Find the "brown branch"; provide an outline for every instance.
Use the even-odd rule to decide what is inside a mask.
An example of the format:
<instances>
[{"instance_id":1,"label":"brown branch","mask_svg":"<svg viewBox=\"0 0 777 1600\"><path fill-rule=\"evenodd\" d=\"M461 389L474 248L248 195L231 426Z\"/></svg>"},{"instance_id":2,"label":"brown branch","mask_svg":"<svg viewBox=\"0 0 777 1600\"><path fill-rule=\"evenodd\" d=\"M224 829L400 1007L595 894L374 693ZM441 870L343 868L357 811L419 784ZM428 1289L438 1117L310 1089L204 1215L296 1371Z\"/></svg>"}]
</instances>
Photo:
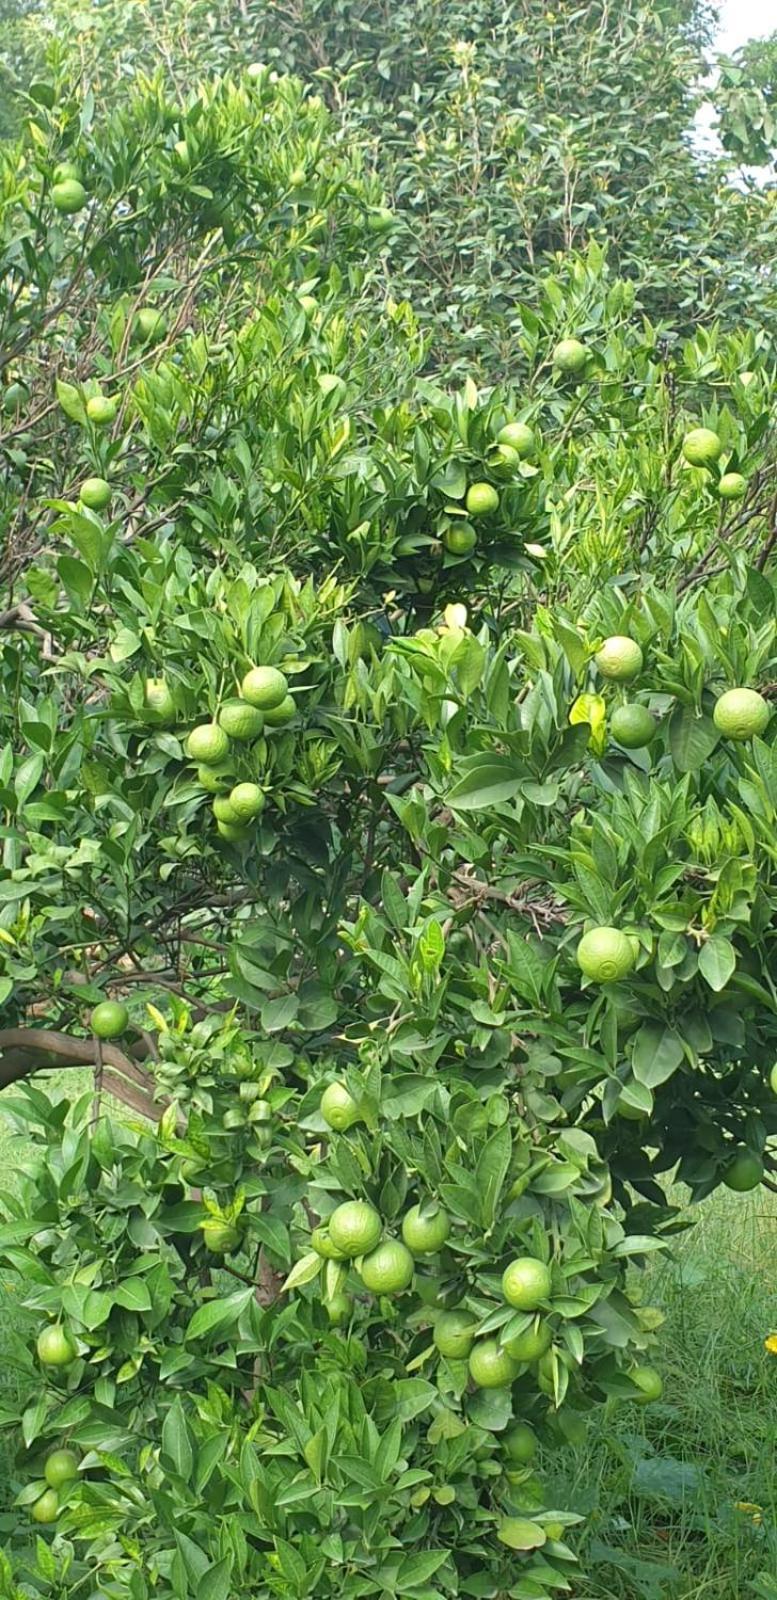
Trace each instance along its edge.
<instances>
[{"instance_id":1,"label":"brown branch","mask_svg":"<svg viewBox=\"0 0 777 1600\"><path fill-rule=\"evenodd\" d=\"M0 1089L40 1071L88 1065L99 1068L99 1056L101 1052L105 1087L117 1098L150 1120L158 1121L167 1103L155 1101L153 1077L115 1045L92 1038L78 1039L56 1030L21 1028L0 1029Z\"/></svg>"}]
</instances>

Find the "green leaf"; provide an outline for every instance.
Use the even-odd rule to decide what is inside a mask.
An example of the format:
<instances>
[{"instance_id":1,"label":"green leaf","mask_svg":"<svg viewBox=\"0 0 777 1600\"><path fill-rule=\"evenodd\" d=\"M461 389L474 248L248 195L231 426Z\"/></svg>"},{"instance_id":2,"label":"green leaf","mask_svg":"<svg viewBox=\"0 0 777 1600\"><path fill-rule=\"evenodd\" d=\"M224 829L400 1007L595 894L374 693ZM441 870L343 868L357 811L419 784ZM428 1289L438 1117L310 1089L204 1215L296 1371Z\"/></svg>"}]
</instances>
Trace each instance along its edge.
<instances>
[{"instance_id":1,"label":"green leaf","mask_svg":"<svg viewBox=\"0 0 777 1600\"><path fill-rule=\"evenodd\" d=\"M684 1059L683 1042L673 1030L658 1023L644 1023L636 1034L632 1046L632 1068L635 1078L651 1090L666 1081L672 1076Z\"/></svg>"},{"instance_id":2,"label":"green leaf","mask_svg":"<svg viewBox=\"0 0 777 1600\"><path fill-rule=\"evenodd\" d=\"M693 707L677 705L671 717L669 724L669 745L673 761L678 771L684 773L698 770L709 757L718 743L719 735L710 717L697 715Z\"/></svg>"},{"instance_id":3,"label":"green leaf","mask_svg":"<svg viewBox=\"0 0 777 1600\"><path fill-rule=\"evenodd\" d=\"M446 796L446 803L452 808L458 810L479 810L508 801L518 793L527 774L525 769L509 756L484 755L472 758L467 763L467 770Z\"/></svg>"},{"instance_id":4,"label":"green leaf","mask_svg":"<svg viewBox=\"0 0 777 1600\"><path fill-rule=\"evenodd\" d=\"M729 939L716 933L700 946L698 960L698 969L711 989L716 992L724 989L736 970L737 960L735 948Z\"/></svg>"},{"instance_id":5,"label":"green leaf","mask_svg":"<svg viewBox=\"0 0 777 1600\"><path fill-rule=\"evenodd\" d=\"M188 1482L193 1467L193 1452L181 1401L178 1397L168 1411L163 1423L161 1435L162 1455L167 1458L174 1471Z\"/></svg>"},{"instance_id":6,"label":"green leaf","mask_svg":"<svg viewBox=\"0 0 777 1600\"><path fill-rule=\"evenodd\" d=\"M80 425L85 425L87 420L86 411L80 392L76 387L61 380L57 379L55 385L57 398L61 408L70 420Z\"/></svg>"},{"instance_id":7,"label":"green leaf","mask_svg":"<svg viewBox=\"0 0 777 1600\"><path fill-rule=\"evenodd\" d=\"M197 1585L196 1600L229 1600L232 1568L233 1563L231 1557L225 1557L205 1572Z\"/></svg>"},{"instance_id":8,"label":"green leaf","mask_svg":"<svg viewBox=\"0 0 777 1600\"><path fill-rule=\"evenodd\" d=\"M224 1327L236 1324L240 1316L253 1297L255 1291L249 1287L235 1292L223 1299L210 1302L198 1308L192 1317L186 1329L185 1338L190 1341Z\"/></svg>"},{"instance_id":9,"label":"green leaf","mask_svg":"<svg viewBox=\"0 0 777 1600\"><path fill-rule=\"evenodd\" d=\"M310 1282L318 1275L322 1265L322 1258L315 1252L308 1252L292 1268L282 1285L281 1292L287 1292Z\"/></svg>"},{"instance_id":10,"label":"green leaf","mask_svg":"<svg viewBox=\"0 0 777 1600\"><path fill-rule=\"evenodd\" d=\"M512 1137L509 1124L505 1123L490 1136L479 1157L475 1174L476 1186L481 1198L481 1217L484 1228L489 1229L495 1220L499 1201L510 1163L512 1152Z\"/></svg>"},{"instance_id":11,"label":"green leaf","mask_svg":"<svg viewBox=\"0 0 777 1600\"><path fill-rule=\"evenodd\" d=\"M266 1001L261 1010L261 1026L268 1033L278 1032L289 1028L296 1019L299 1007L299 1000L297 994L289 994Z\"/></svg>"}]
</instances>

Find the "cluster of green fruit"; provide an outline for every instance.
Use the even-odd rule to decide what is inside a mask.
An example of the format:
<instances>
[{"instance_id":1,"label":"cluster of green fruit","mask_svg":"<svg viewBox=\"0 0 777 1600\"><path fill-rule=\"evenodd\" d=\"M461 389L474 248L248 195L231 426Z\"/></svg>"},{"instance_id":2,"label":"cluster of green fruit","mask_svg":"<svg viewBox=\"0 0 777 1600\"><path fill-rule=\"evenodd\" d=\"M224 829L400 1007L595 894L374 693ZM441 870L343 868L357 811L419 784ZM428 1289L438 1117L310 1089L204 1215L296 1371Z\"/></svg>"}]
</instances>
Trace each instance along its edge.
<instances>
[{"instance_id":1,"label":"cluster of green fruit","mask_svg":"<svg viewBox=\"0 0 777 1600\"><path fill-rule=\"evenodd\" d=\"M533 1321L519 1334L502 1342L494 1337L479 1338L476 1316L462 1307L434 1312L433 1343L439 1355L449 1361L466 1361L468 1377L476 1389L508 1388L529 1366L535 1368L539 1391L551 1397L554 1391L551 1325L539 1313L551 1310L552 1274L548 1264L532 1256L519 1256L507 1265L502 1275L502 1295L509 1308L533 1315ZM412 1285L416 1261L437 1254L447 1243L451 1228L450 1215L439 1205L430 1201L412 1206L401 1220L401 1239L383 1237L383 1221L369 1201L351 1200L337 1206L325 1225L312 1229L311 1249L325 1261L353 1263L364 1288L374 1295L391 1296L404 1293ZM644 1403L661 1397L662 1385L659 1374L649 1367L635 1367L630 1374L635 1386L634 1398ZM338 1327L350 1320L354 1309L351 1297L340 1289L324 1302L331 1325ZM335 1106L345 1109L343 1085L329 1085L327 1110L341 1120Z\"/></svg>"},{"instance_id":2,"label":"cluster of green fruit","mask_svg":"<svg viewBox=\"0 0 777 1600\"><path fill-rule=\"evenodd\" d=\"M536 450L536 437L532 428L523 421L510 421L498 431L494 445L487 458L487 464L494 475L511 476L518 470L521 461L529 459ZM489 481L475 481L467 488L464 504L468 518L479 519L492 516L499 510L500 498L498 490ZM477 532L470 522L460 521L447 528L443 536L443 544L448 553L458 556L469 556L477 546Z\"/></svg>"},{"instance_id":3,"label":"cluster of green fruit","mask_svg":"<svg viewBox=\"0 0 777 1600\"><path fill-rule=\"evenodd\" d=\"M55 210L64 215L76 214L84 208L87 202L87 192L82 182L79 168L71 161L65 161L57 165L54 171L51 198Z\"/></svg>"},{"instance_id":4,"label":"cluster of green fruit","mask_svg":"<svg viewBox=\"0 0 777 1600\"><path fill-rule=\"evenodd\" d=\"M689 431L683 439L682 451L685 461L691 466L711 469L717 466L723 450L723 445L719 435L709 428L699 427ZM746 494L747 482L743 475L735 471L721 473L717 481L717 492L722 500L739 500Z\"/></svg>"},{"instance_id":5,"label":"cluster of green fruit","mask_svg":"<svg viewBox=\"0 0 777 1600\"><path fill-rule=\"evenodd\" d=\"M737 687L726 691L718 698L713 711L713 723L722 737L741 743L764 734L771 716L771 707L763 695L749 687ZM607 680L623 684L631 682L638 676L644 665L643 652L638 643L626 635L615 635L607 638L593 659L600 675ZM614 739L626 749L644 748L650 743L656 731L656 720L646 706L636 703L628 703L616 708L610 719L610 730Z\"/></svg>"},{"instance_id":6,"label":"cluster of green fruit","mask_svg":"<svg viewBox=\"0 0 777 1600\"><path fill-rule=\"evenodd\" d=\"M216 721L199 725L192 730L186 742L186 753L197 765L198 782L210 793L214 793L213 810L220 836L229 842L241 842L250 836L250 826L265 808L265 794L255 782L242 782L228 786L234 775L229 759L230 740L250 744L266 731L279 729L289 724L296 716L296 705L284 674L274 666L257 666L248 671L242 681L240 697L226 701L218 712ZM168 709L168 691L162 680L150 680L146 687L146 705L157 714Z\"/></svg>"},{"instance_id":7,"label":"cluster of green fruit","mask_svg":"<svg viewBox=\"0 0 777 1600\"><path fill-rule=\"evenodd\" d=\"M33 1521L39 1524L51 1524L56 1520L60 1507L59 1491L77 1478L79 1470L79 1459L72 1450L65 1448L57 1448L49 1454L44 1465L43 1477L47 1486L31 1504L30 1513Z\"/></svg>"}]
</instances>

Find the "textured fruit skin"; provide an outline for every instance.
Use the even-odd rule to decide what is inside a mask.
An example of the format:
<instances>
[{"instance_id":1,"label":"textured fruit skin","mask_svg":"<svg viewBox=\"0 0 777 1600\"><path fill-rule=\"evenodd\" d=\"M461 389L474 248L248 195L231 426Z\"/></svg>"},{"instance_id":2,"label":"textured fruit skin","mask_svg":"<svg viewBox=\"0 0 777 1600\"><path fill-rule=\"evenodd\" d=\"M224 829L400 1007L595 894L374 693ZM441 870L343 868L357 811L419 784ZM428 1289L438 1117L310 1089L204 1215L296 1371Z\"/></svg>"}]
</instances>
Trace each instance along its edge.
<instances>
[{"instance_id":1,"label":"textured fruit skin","mask_svg":"<svg viewBox=\"0 0 777 1600\"><path fill-rule=\"evenodd\" d=\"M44 1468L44 1478L49 1487L56 1490L66 1483L76 1478L78 1474L79 1461L77 1456L69 1449L59 1449L51 1452L46 1461Z\"/></svg>"},{"instance_id":2,"label":"textured fruit skin","mask_svg":"<svg viewBox=\"0 0 777 1600\"><path fill-rule=\"evenodd\" d=\"M648 1366L639 1366L634 1368L629 1372L629 1376L640 1392L631 1397L639 1404L644 1405L660 1399L663 1393L663 1382L660 1375L655 1368Z\"/></svg>"},{"instance_id":3,"label":"textured fruit skin","mask_svg":"<svg viewBox=\"0 0 777 1600\"><path fill-rule=\"evenodd\" d=\"M325 1089L320 1102L320 1112L328 1127L335 1131L344 1132L362 1119L357 1104L344 1085L334 1081Z\"/></svg>"},{"instance_id":4,"label":"textured fruit skin","mask_svg":"<svg viewBox=\"0 0 777 1600\"><path fill-rule=\"evenodd\" d=\"M344 1256L351 1258L370 1253L376 1248L382 1233L382 1220L373 1206L364 1201L349 1201L338 1206L329 1218L329 1236L335 1248Z\"/></svg>"},{"instance_id":5,"label":"textured fruit skin","mask_svg":"<svg viewBox=\"0 0 777 1600\"><path fill-rule=\"evenodd\" d=\"M53 177L54 184L59 184L71 180L75 180L80 182L80 170L74 162L66 160L57 164L54 170Z\"/></svg>"},{"instance_id":6,"label":"textured fruit skin","mask_svg":"<svg viewBox=\"0 0 777 1600\"><path fill-rule=\"evenodd\" d=\"M53 1488L49 1488L32 1504L30 1512L32 1519L39 1524L49 1524L55 1521L59 1510L59 1502L57 1494Z\"/></svg>"},{"instance_id":7,"label":"textured fruit skin","mask_svg":"<svg viewBox=\"0 0 777 1600\"><path fill-rule=\"evenodd\" d=\"M771 1070L770 1077L770 1086L773 1093L777 1096L777 1062Z\"/></svg>"},{"instance_id":8,"label":"textured fruit skin","mask_svg":"<svg viewBox=\"0 0 777 1600\"><path fill-rule=\"evenodd\" d=\"M93 1008L90 1017L90 1024L91 1030L99 1039L109 1040L120 1036L125 1032L129 1023L129 1011L124 1003L107 1000L100 1003Z\"/></svg>"},{"instance_id":9,"label":"textured fruit skin","mask_svg":"<svg viewBox=\"0 0 777 1600\"><path fill-rule=\"evenodd\" d=\"M709 428L697 428L689 431L683 439L682 450L683 455L690 464L696 466L705 466L714 464L719 458L722 451L722 443L718 434Z\"/></svg>"},{"instance_id":10,"label":"textured fruit skin","mask_svg":"<svg viewBox=\"0 0 777 1600\"><path fill-rule=\"evenodd\" d=\"M176 710L174 698L164 678L151 678L146 680L144 688L144 705L147 712L154 720L160 723L169 723L175 720Z\"/></svg>"},{"instance_id":11,"label":"textured fruit skin","mask_svg":"<svg viewBox=\"0 0 777 1600\"><path fill-rule=\"evenodd\" d=\"M282 703L288 693L288 683L284 674L277 668L270 666L259 666L249 670L243 679L241 687L241 697L250 704L265 712L271 711Z\"/></svg>"},{"instance_id":12,"label":"textured fruit skin","mask_svg":"<svg viewBox=\"0 0 777 1600\"><path fill-rule=\"evenodd\" d=\"M103 477L92 477L84 480L79 491L79 498L82 504L88 508L99 512L106 507L110 501L112 493L111 486Z\"/></svg>"},{"instance_id":13,"label":"textured fruit skin","mask_svg":"<svg viewBox=\"0 0 777 1600\"><path fill-rule=\"evenodd\" d=\"M437 1319L434 1326L433 1341L440 1354L448 1359L467 1359L470 1353L474 1342L476 1324L470 1313L463 1311L444 1311Z\"/></svg>"},{"instance_id":14,"label":"textured fruit skin","mask_svg":"<svg viewBox=\"0 0 777 1600\"><path fill-rule=\"evenodd\" d=\"M488 459L489 468L493 472L498 472L500 476L509 477L514 475L519 467L520 459L518 452L507 443L498 443L489 454Z\"/></svg>"},{"instance_id":15,"label":"textured fruit skin","mask_svg":"<svg viewBox=\"0 0 777 1600\"><path fill-rule=\"evenodd\" d=\"M768 702L756 691L749 688L734 688L721 695L713 710L714 725L723 736L738 741L745 741L755 736L763 734L770 720L771 710Z\"/></svg>"},{"instance_id":16,"label":"textured fruit skin","mask_svg":"<svg viewBox=\"0 0 777 1600\"><path fill-rule=\"evenodd\" d=\"M613 739L626 749L636 749L643 748L650 744L656 732L656 720L646 707L636 704L629 704L615 708L610 719L610 732Z\"/></svg>"},{"instance_id":17,"label":"textured fruit skin","mask_svg":"<svg viewBox=\"0 0 777 1600\"><path fill-rule=\"evenodd\" d=\"M59 1325L52 1325L43 1329L38 1336L36 1346L38 1357L44 1366L63 1367L70 1365L77 1357L76 1345L66 1330Z\"/></svg>"},{"instance_id":18,"label":"textured fruit skin","mask_svg":"<svg viewBox=\"0 0 777 1600\"><path fill-rule=\"evenodd\" d=\"M450 1232L450 1220L447 1212L440 1208L433 1214L422 1218L420 1208L417 1204L405 1214L402 1223L402 1237L405 1244L414 1255L432 1254L440 1250L445 1243Z\"/></svg>"},{"instance_id":19,"label":"textured fruit skin","mask_svg":"<svg viewBox=\"0 0 777 1600\"><path fill-rule=\"evenodd\" d=\"M546 1322L539 1322L512 1339L505 1340L504 1347L513 1358L522 1363L531 1363L540 1359L550 1347L552 1340L552 1331Z\"/></svg>"},{"instance_id":20,"label":"textured fruit skin","mask_svg":"<svg viewBox=\"0 0 777 1600\"><path fill-rule=\"evenodd\" d=\"M229 739L225 732L215 723L207 723L197 727L189 734L186 744L187 755L193 760L208 766L218 765L225 759L229 750Z\"/></svg>"},{"instance_id":21,"label":"textured fruit skin","mask_svg":"<svg viewBox=\"0 0 777 1600\"><path fill-rule=\"evenodd\" d=\"M378 1294L399 1294L409 1287L413 1277L415 1265L413 1255L401 1241L385 1238L377 1247L363 1258L359 1271L364 1286L371 1292Z\"/></svg>"},{"instance_id":22,"label":"textured fruit skin","mask_svg":"<svg viewBox=\"0 0 777 1600\"><path fill-rule=\"evenodd\" d=\"M501 1349L495 1339L485 1339L477 1343L471 1351L469 1359L469 1372L474 1385L483 1388L502 1388L512 1383L519 1373L519 1365L505 1350Z\"/></svg>"},{"instance_id":23,"label":"textured fruit skin","mask_svg":"<svg viewBox=\"0 0 777 1600\"><path fill-rule=\"evenodd\" d=\"M587 360L587 351L584 345L577 339L571 338L560 341L555 347L553 353L553 364L562 372L569 374L579 373L585 365Z\"/></svg>"},{"instance_id":24,"label":"textured fruit skin","mask_svg":"<svg viewBox=\"0 0 777 1600\"><path fill-rule=\"evenodd\" d=\"M518 1310L529 1311L536 1310L542 1302L548 1299L551 1293L552 1279L549 1266L533 1257L521 1257L511 1262L505 1270L502 1277L502 1292L506 1302Z\"/></svg>"},{"instance_id":25,"label":"textured fruit skin","mask_svg":"<svg viewBox=\"0 0 777 1600\"><path fill-rule=\"evenodd\" d=\"M133 342L158 342L165 334L167 325L165 316L161 311L152 307L142 307L137 312L133 321L131 337Z\"/></svg>"},{"instance_id":26,"label":"textured fruit skin","mask_svg":"<svg viewBox=\"0 0 777 1600\"><path fill-rule=\"evenodd\" d=\"M736 500L741 498L745 495L747 488L747 482L742 474L735 472L729 472L722 475L718 484L718 493L721 499L728 500Z\"/></svg>"},{"instance_id":27,"label":"textured fruit skin","mask_svg":"<svg viewBox=\"0 0 777 1600\"><path fill-rule=\"evenodd\" d=\"M263 714L255 707L240 699L232 699L223 705L218 714L218 724L229 738L233 738L241 742L249 742L259 737L263 730L265 719Z\"/></svg>"},{"instance_id":28,"label":"textured fruit skin","mask_svg":"<svg viewBox=\"0 0 777 1600\"><path fill-rule=\"evenodd\" d=\"M737 1151L732 1160L723 1173L723 1184L733 1192L745 1193L757 1188L764 1179L764 1166L762 1160L755 1152L743 1147Z\"/></svg>"},{"instance_id":29,"label":"textured fruit skin","mask_svg":"<svg viewBox=\"0 0 777 1600\"><path fill-rule=\"evenodd\" d=\"M627 636L615 635L606 639L594 658L595 664L600 674L608 680L622 682L631 680L641 672L644 662L643 652L638 644Z\"/></svg>"},{"instance_id":30,"label":"textured fruit skin","mask_svg":"<svg viewBox=\"0 0 777 1600\"><path fill-rule=\"evenodd\" d=\"M467 491L465 503L467 512L473 516L490 515L499 508L499 494L493 486L483 481L471 484Z\"/></svg>"},{"instance_id":31,"label":"textured fruit skin","mask_svg":"<svg viewBox=\"0 0 777 1600\"><path fill-rule=\"evenodd\" d=\"M104 396L98 395L90 397L86 404L86 414L90 421L97 425L104 426L110 425L115 419L118 413L118 400Z\"/></svg>"},{"instance_id":32,"label":"textured fruit skin","mask_svg":"<svg viewBox=\"0 0 777 1600\"><path fill-rule=\"evenodd\" d=\"M75 178L66 178L54 184L51 191L52 204L59 213L67 215L75 214L83 209L86 204L87 197L85 187Z\"/></svg>"},{"instance_id":33,"label":"textured fruit skin","mask_svg":"<svg viewBox=\"0 0 777 1600\"><path fill-rule=\"evenodd\" d=\"M454 525L444 531L443 538L443 544L446 550L451 554L462 556L471 553L477 545L477 536L474 529L465 525Z\"/></svg>"},{"instance_id":34,"label":"textured fruit skin","mask_svg":"<svg viewBox=\"0 0 777 1600\"><path fill-rule=\"evenodd\" d=\"M503 1435L502 1446L504 1453L511 1462L518 1464L525 1465L531 1462L536 1454L538 1446L535 1433L526 1423L518 1422Z\"/></svg>"},{"instance_id":35,"label":"textured fruit skin","mask_svg":"<svg viewBox=\"0 0 777 1600\"><path fill-rule=\"evenodd\" d=\"M350 1319L352 1312L352 1301L349 1295L343 1292L334 1296L325 1302L326 1309L330 1325L337 1328L346 1324Z\"/></svg>"},{"instance_id":36,"label":"textured fruit skin","mask_svg":"<svg viewBox=\"0 0 777 1600\"><path fill-rule=\"evenodd\" d=\"M536 448L536 436L532 428L524 422L514 421L506 424L501 428L497 436L497 443L506 445L514 450L521 459L525 459L532 455Z\"/></svg>"},{"instance_id":37,"label":"textured fruit skin","mask_svg":"<svg viewBox=\"0 0 777 1600\"><path fill-rule=\"evenodd\" d=\"M204 1242L207 1248L211 1253L221 1255L231 1253L239 1243L240 1237L239 1231L234 1225L222 1222L217 1219L209 1219L202 1223L201 1229Z\"/></svg>"},{"instance_id":38,"label":"textured fruit skin","mask_svg":"<svg viewBox=\"0 0 777 1600\"><path fill-rule=\"evenodd\" d=\"M226 796L220 795L215 798L212 805L212 812L217 821L239 826L239 821L232 807L230 799Z\"/></svg>"},{"instance_id":39,"label":"textured fruit skin","mask_svg":"<svg viewBox=\"0 0 777 1600\"><path fill-rule=\"evenodd\" d=\"M635 963L634 952L629 938L619 930L609 927L601 927L590 930L582 937L577 947L576 958L579 967L586 977L597 982L613 982L622 980L633 970Z\"/></svg>"},{"instance_id":40,"label":"textured fruit skin","mask_svg":"<svg viewBox=\"0 0 777 1600\"><path fill-rule=\"evenodd\" d=\"M321 1227L317 1227L312 1230L310 1241L311 1248L324 1259L331 1260L339 1260L348 1259L332 1243L326 1229Z\"/></svg>"},{"instance_id":41,"label":"textured fruit skin","mask_svg":"<svg viewBox=\"0 0 777 1600\"><path fill-rule=\"evenodd\" d=\"M244 822L249 822L256 818L265 808L265 796L259 786L251 782L243 782L235 786L229 793L229 802L239 821Z\"/></svg>"},{"instance_id":42,"label":"textured fruit skin","mask_svg":"<svg viewBox=\"0 0 777 1600\"><path fill-rule=\"evenodd\" d=\"M249 836L249 831L243 824L236 822L223 821L219 820L217 823L217 833L226 841L232 843L240 843L245 841Z\"/></svg>"},{"instance_id":43,"label":"textured fruit skin","mask_svg":"<svg viewBox=\"0 0 777 1600\"><path fill-rule=\"evenodd\" d=\"M278 705L272 707L265 711L265 721L268 727L276 728L285 726L293 720L297 713L296 702L291 694L287 694Z\"/></svg>"}]
</instances>

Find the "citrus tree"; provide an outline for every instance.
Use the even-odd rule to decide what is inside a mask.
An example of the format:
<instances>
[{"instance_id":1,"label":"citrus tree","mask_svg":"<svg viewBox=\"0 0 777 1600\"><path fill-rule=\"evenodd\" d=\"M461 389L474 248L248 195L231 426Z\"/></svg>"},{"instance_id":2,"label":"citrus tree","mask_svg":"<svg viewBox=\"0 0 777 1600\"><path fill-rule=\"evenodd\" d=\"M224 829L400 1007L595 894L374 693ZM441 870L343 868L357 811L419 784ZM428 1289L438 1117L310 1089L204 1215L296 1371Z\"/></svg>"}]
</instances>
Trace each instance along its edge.
<instances>
[{"instance_id":1,"label":"citrus tree","mask_svg":"<svg viewBox=\"0 0 777 1600\"><path fill-rule=\"evenodd\" d=\"M559 264L521 316L510 384L431 382L411 307L392 296L384 245L398 225L321 103L293 81L252 68L176 99L141 87L129 110L101 117L53 84L39 85L26 139L3 162L4 577L0 1061L4 1109L33 1147L17 1185L4 1191L0 1249L26 1315L11 1348L21 1398L2 1412L16 1451L14 1530L0 1572L7 1593L228 1596L549 1596L572 1588L576 1513L547 1502L541 1448L580 1440L597 1406L660 1401L660 1319L631 1274L682 1225L668 1190L679 1175L694 1196L774 1182L776 1009L769 959L775 910L773 354L763 330L725 337L713 326L686 341L633 316L633 293L596 246ZM63 1092L38 1074L51 1066L88 1068Z\"/></svg>"}]
</instances>

